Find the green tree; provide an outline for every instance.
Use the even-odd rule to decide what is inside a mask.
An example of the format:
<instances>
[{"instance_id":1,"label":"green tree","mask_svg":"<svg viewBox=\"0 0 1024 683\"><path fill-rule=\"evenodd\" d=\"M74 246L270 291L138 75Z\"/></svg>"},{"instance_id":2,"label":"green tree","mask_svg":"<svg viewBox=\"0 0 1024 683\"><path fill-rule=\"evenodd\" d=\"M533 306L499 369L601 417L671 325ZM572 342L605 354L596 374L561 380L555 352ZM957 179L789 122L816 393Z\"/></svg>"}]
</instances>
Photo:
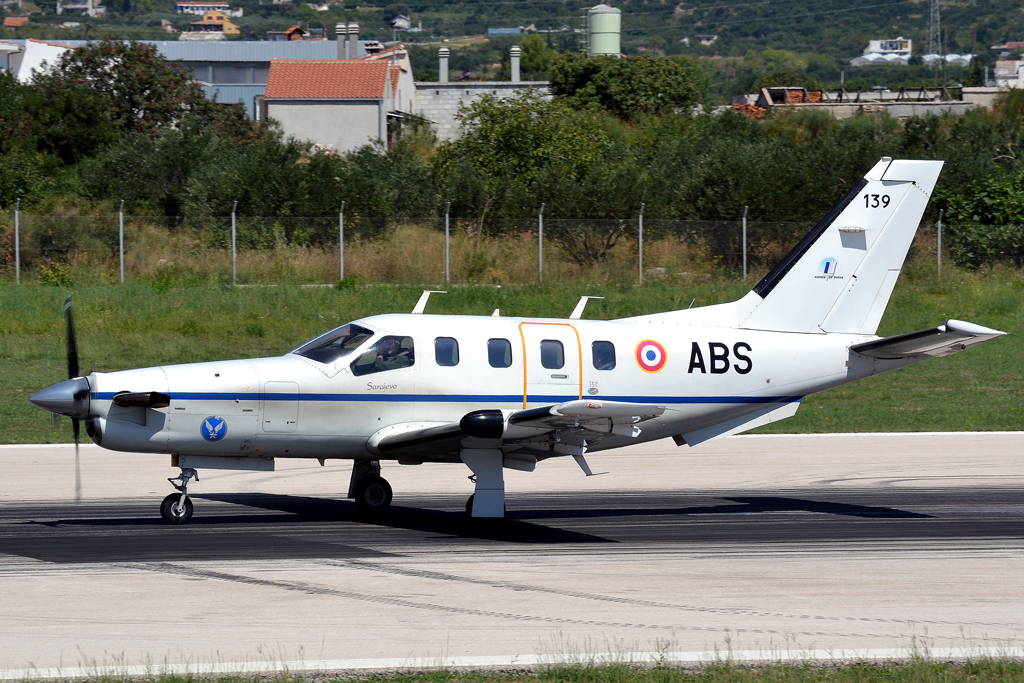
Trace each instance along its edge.
<instances>
[{"instance_id":1,"label":"green tree","mask_svg":"<svg viewBox=\"0 0 1024 683\"><path fill-rule=\"evenodd\" d=\"M184 68L161 57L152 44L100 41L64 53L53 69L35 76L33 86L47 98L60 99L63 90L81 91L86 89L99 99L115 129L121 133L139 132L154 136L160 128L178 126L186 117L194 116L232 126L232 134L251 135L255 129L226 108L206 99L201 88Z\"/></svg>"},{"instance_id":2,"label":"green tree","mask_svg":"<svg viewBox=\"0 0 1024 683\"><path fill-rule=\"evenodd\" d=\"M968 87L976 87L985 85L984 77L981 66L977 59L972 59L968 77L963 84Z\"/></svg>"},{"instance_id":3,"label":"green tree","mask_svg":"<svg viewBox=\"0 0 1024 683\"><path fill-rule=\"evenodd\" d=\"M28 90L23 102L29 130L38 151L54 155L67 165L73 165L117 140L118 136L106 101L87 85L76 81L60 83L52 80L45 80Z\"/></svg>"},{"instance_id":4,"label":"green tree","mask_svg":"<svg viewBox=\"0 0 1024 683\"><path fill-rule=\"evenodd\" d=\"M693 60L685 57L663 57L643 56L622 58L606 57L585 57L565 52L553 59L550 66L553 94L569 98L576 105L595 104L623 119L635 121L643 116L664 115L702 102L706 94L706 76Z\"/></svg>"},{"instance_id":5,"label":"green tree","mask_svg":"<svg viewBox=\"0 0 1024 683\"><path fill-rule=\"evenodd\" d=\"M522 38L521 45L522 52L521 59L521 74L524 80L546 80L548 76L547 71L550 60L554 53L547 46L539 35L533 34Z\"/></svg>"}]
</instances>

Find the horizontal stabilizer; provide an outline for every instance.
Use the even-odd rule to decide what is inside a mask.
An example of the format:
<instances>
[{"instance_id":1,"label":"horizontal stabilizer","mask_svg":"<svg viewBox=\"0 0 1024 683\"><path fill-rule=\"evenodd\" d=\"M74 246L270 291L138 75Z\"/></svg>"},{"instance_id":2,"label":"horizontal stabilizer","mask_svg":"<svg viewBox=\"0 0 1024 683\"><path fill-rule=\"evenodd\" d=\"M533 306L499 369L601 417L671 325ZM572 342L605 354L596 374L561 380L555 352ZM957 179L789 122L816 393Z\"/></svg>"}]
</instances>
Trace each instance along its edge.
<instances>
[{"instance_id":1,"label":"horizontal stabilizer","mask_svg":"<svg viewBox=\"0 0 1024 683\"><path fill-rule=\"evenodd\" d=\"M1006 334L1007 333L967 322L955 320L948 320L938 327L898 335L853 345L850 350L862 355L880 359L902 359L918 357L939 357L946 356Z\"/></svg>"}]
</instances>

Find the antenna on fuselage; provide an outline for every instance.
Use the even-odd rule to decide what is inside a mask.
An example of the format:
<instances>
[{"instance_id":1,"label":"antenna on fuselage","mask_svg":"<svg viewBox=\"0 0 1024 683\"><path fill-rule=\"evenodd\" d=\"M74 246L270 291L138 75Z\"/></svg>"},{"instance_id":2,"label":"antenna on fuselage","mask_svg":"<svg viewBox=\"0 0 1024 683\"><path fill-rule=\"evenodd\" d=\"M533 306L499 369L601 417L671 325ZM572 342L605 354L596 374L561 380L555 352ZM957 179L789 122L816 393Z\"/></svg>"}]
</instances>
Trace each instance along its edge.
<instances>
[{"instance_id":1,"label":"antenna on fuselage","mask_svg":"<svg viewBox=\"0 0 1024 683\"><path fill-rule=\"evenodd\" d=\"M497 307L492 314L492 317L500 317L500 311Z\"/></svg>"},{"instance_id":2,"label":"antenna on fuselage","mask_svg":"<svg viewBox=\"0 0 1024 683\"><path fill-rule=\"evenodd\" d=\"M582 296L580 300L570 315L568 319L581 319L584 310L587 304L590 299L602 299L605 297L599 296Z\"/></svg>"},{"instance_id":3,"label":"antenna on fuselage","mask_svg":"<svg viewBox=\"0 0 1024 683\"><path fill-rule=\"evenodd\" d=\"M432 293L447 293L447 291L435 290L424 290L421 296L411 312L413 314L422 314L429 299Z\"/></svg>"}]
</instances>

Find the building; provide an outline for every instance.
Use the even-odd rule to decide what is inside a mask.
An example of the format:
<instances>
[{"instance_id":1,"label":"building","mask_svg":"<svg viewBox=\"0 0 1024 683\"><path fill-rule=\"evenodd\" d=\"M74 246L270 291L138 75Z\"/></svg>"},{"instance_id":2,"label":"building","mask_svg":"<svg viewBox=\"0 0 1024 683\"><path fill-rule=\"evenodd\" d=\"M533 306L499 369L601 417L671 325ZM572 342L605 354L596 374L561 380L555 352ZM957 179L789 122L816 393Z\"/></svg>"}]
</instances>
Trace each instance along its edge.
<instances>
[{"instance_id":1,"label":"building","mask_svg":"<svg viewBox=\"0 0 1024 683\"><path fill-rule=\"evenodd\" d=\"M28 17L4 17L3 28L11 28L16 29L25 26L28 22Z\"/></svg>"},{"instance_id":2,"label":"building","mask_svg":"<svg viewBox=\"0 0 1024 683\"><path fill-rule=\"evenodd\" d=\"M33 71L44 72L49 68L56 65L61 56L72 47L68 45L35 39L11 41L0 41L0 65L6 71L14 75L19 82L26 83L32 79Z\"/></svg>"},{"instance_id":3,"label":"building","mask_svg":"<svg viewBox=\"0 0 1024 683\"><path fill-rule=\"evenodd\" d=\"M191 31L194 33L220 33L226 35L239 35L240 31L239 26L233 23L225 12L218 10L214 10L204 14L202 21L191 22Z\"/></svg>"},{"instance_id":4,"label":"building","mask_svg":"<svg viewBox=\"0 0 1024 683\"><path fill-rule=\"evenodd\" d=\"M208 1L209 2L191 1L180 1L175 3L175 12L178 14L191 14L201 16L209 12L216 11L220 11L230 15L230 7L228 2Z\"/></svg>"},{"instance_id":5,"label":"building","mask_svg":"<svg viewBox=\"0 0 1024 683\"><path fill-rule=\"evenodd\" d=\"M57 0L55 7L55 13L59 15L67 14L94 17L101 16L106 13L106 7L101 5L100 0Z\"/></svg>"},{"instance_id":6,"label":"building","mask_svg":"<svg viewBox=\"0 0 1024 683\"><path fill-rule=\"evenodd\" d=\"M901 65L907 65L912 55L912 40L900 37L895 39L871 40L861 56L851 60L851 66L896 64Z\"/></svg>"},{"instance_id":7,"label":"building","mask_svg":"<svg viewBox=\"0 0 1024 683\"><path fill-rule=\"evenodd\" d=\"M549 93L550 83L545 81L525 82L520 80L520 52L517 45L511 49L511 64L512 80L507 82L462 81L449 82L450 73L448 62L451 51L445 47L439 48L439 82L416 82L415 87L415 105L412 112L432 125L439 140L449 140L457 138L460 132L459 122L457 117L460 107L471 104L488 95L500 98L512 97L529 90L545 94Z\"/></svg>"},{"instance_id":8,"label":"building","mask_svg":"<svg viewBox=\"0 0 1024 683\"><path fill-rule=\"evenodd\" d=\"M307 40L309 33L298 26L294 25L285 31L267 31L267 41L283 42Z\"/></svg>"},{"instance_id":9,"label":"building","mask_svg":"<svg viewBox=\"0 0 1024 683\"><path fill-rule=\"evenodd\" d=\"M401 118L401 111L397 109L397 89L400 68L387 60L335 60L310 61L274 60L271 64L264 97L261 102L260 119L273 118L279 122L285 134L314 143L318 148L340 153L352 151L367 144L388 139L388 118Z\"/></svg>"},{"instance_id":10,"label":"building","mask_svg":"<svg viewBox=\"0 0 1024 683\"><path fill-rule=\"evenodd\" d=\"M884 113L894 118L949 114L958 115L977 107L991 107L998 89L984 87L962 88L959 93L939 88L902 89L898 91L878 90L859 92L811 90L801 87L765 87L757 94L750 94L733 98L733 109L752 118L765 118L770 110L791 111L805 109L813 109L828 112L838 119L846 119L861 113Z\"/></svg>"},{"instance_id":11,"label":"building","mask_svg":"<svg viewBox=\"0 0 1024 683\"><path fill-rule=\"evenodd\" d=\"M1024 87L1024 60L997 60L995 67L995 85L999 88L1020 88Z\"/></svg>"}]
</instances>

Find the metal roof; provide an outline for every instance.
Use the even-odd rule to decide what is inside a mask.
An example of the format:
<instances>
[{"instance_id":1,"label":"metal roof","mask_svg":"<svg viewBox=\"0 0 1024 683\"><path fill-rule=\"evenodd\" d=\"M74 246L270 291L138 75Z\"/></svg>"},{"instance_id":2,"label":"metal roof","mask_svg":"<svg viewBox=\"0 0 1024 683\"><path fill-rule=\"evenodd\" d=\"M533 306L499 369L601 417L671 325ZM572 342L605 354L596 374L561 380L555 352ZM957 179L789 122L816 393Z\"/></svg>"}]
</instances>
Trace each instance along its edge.
<instances>
[{"instance_id":1,"label":"metal roof","mask_svg":"<svg viewBox=\"0 0 1024 683\"><path fill-rule=\"evenodd\" d=\"M165 59L195 62L268 62L273 59L289 59L316 60L337 59L337 43L333 40L311 41L267 41L226 40L222 41L137 41L153 44ZM77 40L60 40L60 44L75 48L85 45L93 41ZM365 41L359 40L359 57L366 56ZM24 43L24 39L13 39L4 42Z\"/></svg>"}]
</instances>

